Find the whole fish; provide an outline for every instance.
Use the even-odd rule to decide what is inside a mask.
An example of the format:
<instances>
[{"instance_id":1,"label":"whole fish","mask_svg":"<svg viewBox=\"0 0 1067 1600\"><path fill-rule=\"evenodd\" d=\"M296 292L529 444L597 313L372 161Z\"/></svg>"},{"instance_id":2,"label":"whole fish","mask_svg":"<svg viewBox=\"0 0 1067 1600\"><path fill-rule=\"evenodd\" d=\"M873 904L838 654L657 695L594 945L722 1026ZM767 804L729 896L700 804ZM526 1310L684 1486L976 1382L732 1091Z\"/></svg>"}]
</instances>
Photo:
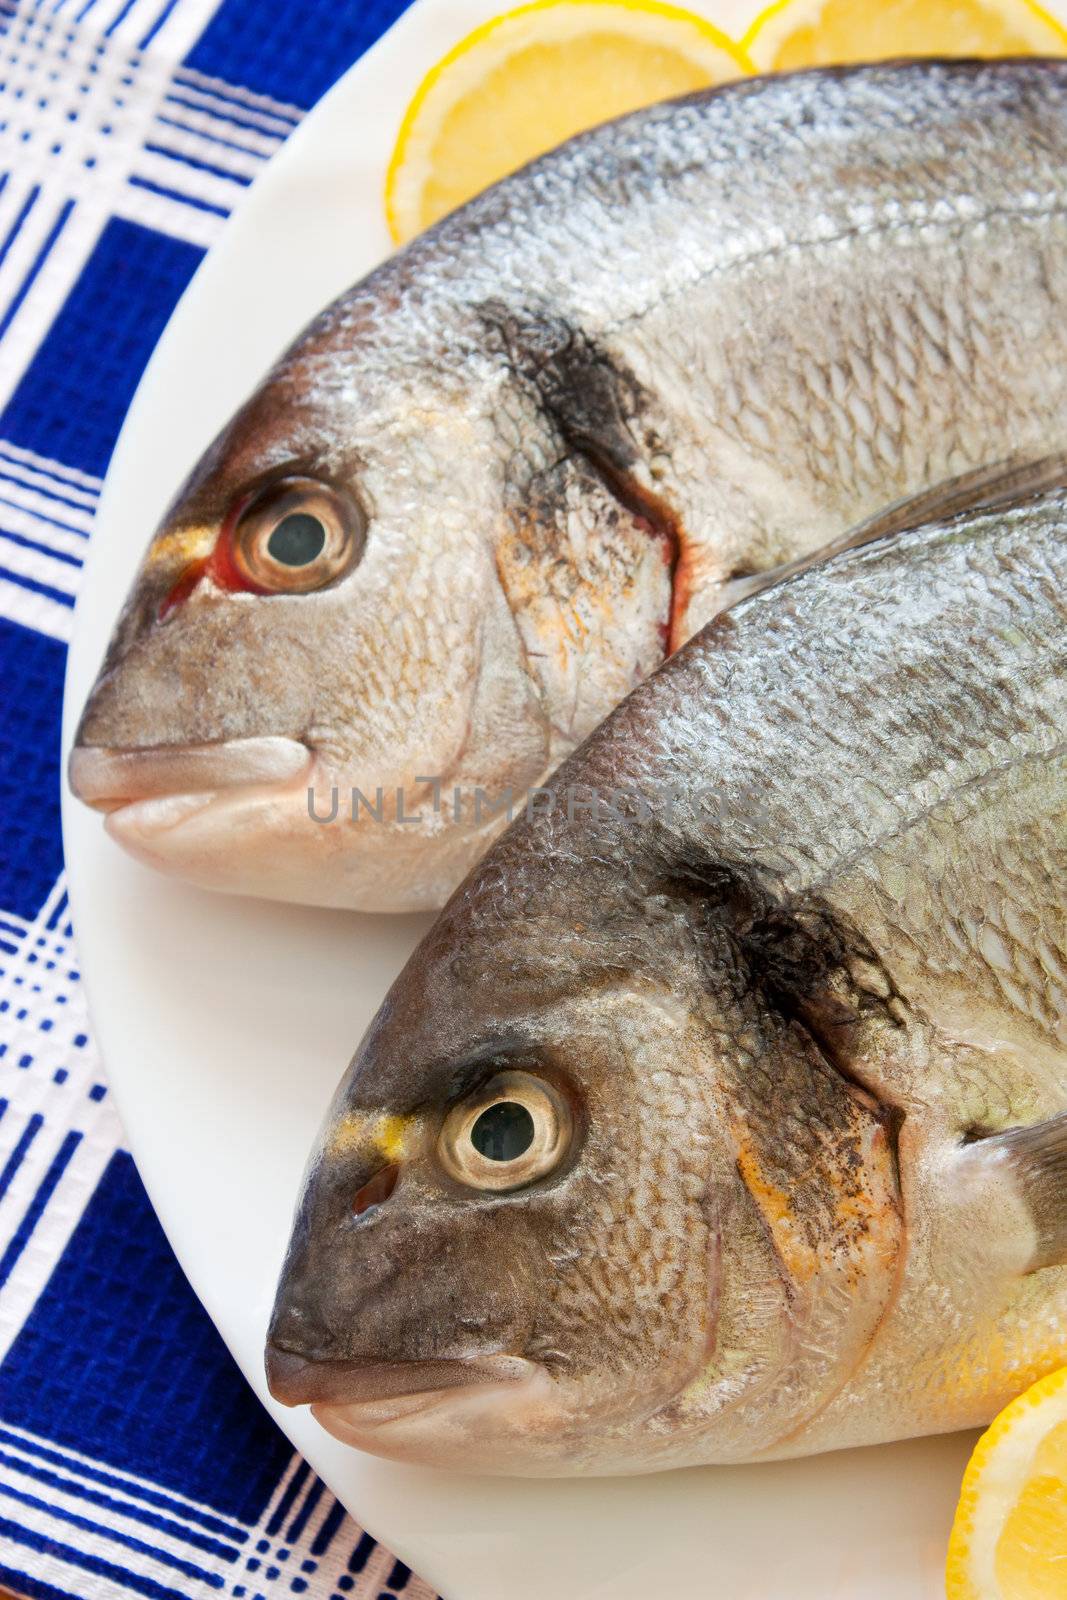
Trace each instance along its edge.
<instances>
[{"instance_id":1,"label":"whole fish","mask_svg":"<svg viewBox=\"0 0 1067 1600\"><path fill-rule=\"evenodd\" d=\"M290 349L198 465L153 539L82 719L70 780L83 799L109 813L108 831L142 859L208 886L374 910L438 905L503 824L508 800L539 784L626 693L736 594L748 575L785 563L898 499L991 462L1039 458L1061 447L1067 426L1067 63L1018 59L999 63L911 62L754 80L643 111L571 141L442 221L333 304Z\"/></svg>"},{"instance_id":2,"label":"whole fish","mask_svg":"<svg viewBox=\"0 0 1067 1600\"><path fill-rule=\"evenodd\" d=\"M393 987L341 1086L314 1155L275 1305L267 1364L276 1397L310 1403L331 1433L375 1453L461 1468L532 1474L642 1471L696 1463L781 1457L981 1424L1067 1351L1067 494L922 528L835 558L716 619L611 715L553 779L550 795L495 843L447 906Z\"/></svg>"}]
</instances>

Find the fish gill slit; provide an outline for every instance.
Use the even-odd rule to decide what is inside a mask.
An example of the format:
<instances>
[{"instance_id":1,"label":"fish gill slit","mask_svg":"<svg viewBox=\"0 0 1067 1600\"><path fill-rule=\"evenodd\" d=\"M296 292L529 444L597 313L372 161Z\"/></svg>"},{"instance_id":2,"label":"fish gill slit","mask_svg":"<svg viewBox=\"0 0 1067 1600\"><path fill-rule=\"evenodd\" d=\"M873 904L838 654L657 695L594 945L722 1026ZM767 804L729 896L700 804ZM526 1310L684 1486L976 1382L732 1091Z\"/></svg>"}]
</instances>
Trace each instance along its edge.
<instances>
[{"instance_id":1,"label":"fish gill slit","mask_svg":"<svg viewBox=\"0 0 1067 1600\"><path fill-rule=\"evenodd\" d=\"M683 643L682 618L691 596L687 573L686 544L681 518L665 499L643 485L587 435L571 432L565 419L557 415L554 419L570 452L581 458L611 498L661 544L668 573L670 593L664 653L668 657Z\"/></svg>"},{"instance_id":2,"label":"fish gill slit","mask_svg":"<svg viewBox=\"0 0 1067 1600\"><path fill-rule=\"evenodd\" d=\"M795 1018L795 1025L802 1029L830 1073L839 1080L845 1093L865 1107L880 1120L885 1133L888 1157L894 1188L902 1206L903 1192L899 1145L907 1112L870 1084L841 1051L838 1040L821 1027L814 1017L805 1014L801 1005Z\"/></svg>"},{"instance_id":3,"label":"fish gill slit","mask_svg":"<svg viewBox=\"0 0 1067 1600\"><path fill-rule=\"evenodd\" d=\"M901 1296L907 1261L907 1199L900 1150L901 1135L906 1119L906 1109L890 1100L863 1076L843 1051L839 1034L827 1023L817 1004L806 1003L804 995L783 988L764 992L764 1001L771 1006L780 1021L800 1031L845 1094L868 1109L877 1119L884 1132L888 1165L900 1220L901 1246L897 1253L888 1291L865 1345L852 1364L822 1394L817 1405L785 1430L773 1443L776 1451L802 1437L827 1411L870 1362Z\"/></svg>"},{"instance_id":4,"label":"fish gill slit","mask_svg":"<svg viewBox=\"0 0 1067 1600\"><path fill-rule=\"evenodd\" d=\"M905 1115L904 1109L889 1099L883 1089L862 1073L842 1045L841 1017L837 1005L824 1006L815 987L808 993L772 982L763 986L764 999L783 1022L800 1030L809 1042L827 1071L837 1080L848 1097L862 1106L880 1121L884 1130L893 1182L898 1197L902 1196L899 1142ZM835 1012L837 1016L837 1026L830 1016Z\"/></svg>"},{"instance_id":5,"label":"fish gill slit","mask_svg":"<svg viewBox=\"0 0 1067 1600\"><path fill-rule=\"evenodd\" d=\"M850 1368L839 1375L838 1382L830 1386L810 1413L774 1441L776 1451L792 1443L813 1427L870 1362L901 1298L908 1261L907 1203L899 1150L900 1137L906 1117L905 1110L883 1099L878 1101L886 1134L890 1166L898 1200L901 1226L901 1247L897 1253L889 1290L864 1348ZM847 1079L851 1074L844 1072L831 1054L826 1057L828 1066ZM824 1053L816 1035L811 1035L814 1044ZM859 1079L855 1079L860 1088L864 1087Z\"/></svg>"},{"instance_id":6,"label":"fish gill slit","mask_svg":"<svg viewBox=\"0 0 1067 1600\"><path fill-rule=\"evenodd\" d=\"M678 511L661 495L638 480L632 468L639 462L648 469L636 441L633 423L644 418L641 430L646 453L656 449L655 433L646 420L654 398L623 361L600 340L547 305L529 312L490 298L477 309L491 341L498 342L511 374L524 387L573 458L581 459L613 501L660 542L668 572L671 598L664 630L664 656L671 654L683 641L682 618L692 594L686 533Z\"/></svg>"},{"instance_id":7,"label":"fish gill slit","mask_svg":"<svg viewBox=\"0 0 1067 1600\"><path fill-rule=\"evenodd\" d=\"M671 889L700 910L693 923L698 939L710 936L720 953L724 933L732 946L739 984L783 1026L799 1030L843 1090L882 1122L887 1138L897 1192L901 1192L898 1143L905 1112L857 1064L849 1047L857 1026L874 1011L893 1028L906 1026L907 1003L875 948L840 911L810 894L797 901L775 878L736 861L692 862L684 874L673 868ZM857 964L877 977L864 981L857 972Z\"/></svg>"}]
</instances>

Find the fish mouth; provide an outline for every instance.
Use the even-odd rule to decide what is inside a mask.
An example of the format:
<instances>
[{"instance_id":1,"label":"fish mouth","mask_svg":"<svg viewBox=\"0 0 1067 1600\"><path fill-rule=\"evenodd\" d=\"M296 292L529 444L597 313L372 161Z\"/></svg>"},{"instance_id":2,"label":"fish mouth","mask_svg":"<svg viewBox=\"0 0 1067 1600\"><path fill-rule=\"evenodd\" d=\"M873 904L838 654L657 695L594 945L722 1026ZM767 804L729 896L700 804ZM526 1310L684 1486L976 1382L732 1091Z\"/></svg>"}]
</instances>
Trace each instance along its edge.
<instances>
[{"instance_id":1,"label":"fish mouth","mask_svg":"<svg viewBox=\"0 0 1067 1600\"><path fill-rule=\"evenodd\" d=\"M310 770L314 756L304 743L287 737L268 736L243 738L202 745L165 745L136 748L78 745L70 753L67 776L72 792L86 804L110 816L133 807L141 811L141 821L150 822L156 812L158 822L164 825L188 813L191 800L206 805L222 791L293 782Z\"/></svg>"},{"instance_id":2,"label":"fish mouth","mask_svg":"<svg viewBox=\"0 0 1067 1600\"><path fill-rule=\"evenodd\" d=\"M341 797L343 778L317 749L295 737L261 736L198 744L131 747L77 743L69 755L68 779L72 794L103 815L105 832L135 861L209 890L375 912L437 909L473 862L472 834L459 833L451 850L441 850L437 814L426 808L427 827L371 827L373 807L361 818ZM417 820L413 809L401 818L405 824ZM374 793L374 780L363 780L364 791Z\"/></svg>"},{"instance_id":3,"label":"fish mouth","mask_svg":"<svg viewBox=\"0 0 1067 1600\"><path fill-rule=\"evenodd\" d=\"M486 1356L364 1365L338 1360L312 1361L272 1343L268 1347L266 1361L268 1385L273 1396L287 1406L311 1405L313 1414L332 1432L334 1418L342 1418L346 1427L364 1430L402 1421L472 1393L486 1394L524 1386L544 1371L538 1364L521 1357L499 1353Z\"/></svg>"}]
</instances>

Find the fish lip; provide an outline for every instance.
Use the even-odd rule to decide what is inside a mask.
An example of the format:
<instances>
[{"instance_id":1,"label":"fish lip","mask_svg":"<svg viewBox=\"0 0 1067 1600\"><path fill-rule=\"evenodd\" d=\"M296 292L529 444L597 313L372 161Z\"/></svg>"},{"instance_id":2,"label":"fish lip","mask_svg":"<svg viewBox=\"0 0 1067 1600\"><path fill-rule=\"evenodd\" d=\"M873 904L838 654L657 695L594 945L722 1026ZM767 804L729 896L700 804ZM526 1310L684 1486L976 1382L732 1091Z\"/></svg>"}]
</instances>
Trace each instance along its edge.
<instances>
[{"instance_id":1,"label":"fish lip","mask_svg":"<svg viewBox=\"0 0 1067 1600\"><path fill-rule=\"evenodd\" d=\"M300 740L279 736L255 736L195 745L161 745L140 747L117 747L77 744L70 753L67 778L72 792L87 805L110 816L135 808L149 817L155 809L162 824L173 822L204 806L224 791L293 782L310 771L314 758L308 746Z\"/></svg>"},{"instance_id":2,"label":"fish lip","mask_svg":"<svg viewBox=\"0 0 1067 1600\"><path fill-rule=\"evenodd\" d=\"M268 1385L274 1398L289 1406L312 1405L313 1414L343 1406L347 1413L356 1412L366 1424L383 1423L419 1412L462 1390L497 1387L527 1379L536 1364L523 1358L500 1352L487 1355L394 1363L363 1364L341 1360L309 1360L272 1342L268 1344L266 1362Z\"/></svg>"}]
</instances>

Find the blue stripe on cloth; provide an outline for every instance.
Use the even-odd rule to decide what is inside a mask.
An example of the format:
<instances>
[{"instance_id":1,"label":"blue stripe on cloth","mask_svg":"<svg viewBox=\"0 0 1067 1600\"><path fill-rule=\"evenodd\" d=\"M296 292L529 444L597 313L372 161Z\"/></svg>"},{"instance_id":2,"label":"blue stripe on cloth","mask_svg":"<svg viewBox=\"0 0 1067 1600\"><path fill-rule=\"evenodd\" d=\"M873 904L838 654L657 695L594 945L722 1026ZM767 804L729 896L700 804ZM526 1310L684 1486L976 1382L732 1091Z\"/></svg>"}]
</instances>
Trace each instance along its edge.
<instances>
[{"instance_id":1,"label":"blue stripe on cloth","mask_svg":"<svg viewBox=\"0 0 1067 1600\"><path fill-rule=\"evenodd\" d=\"M186 1526L169 1517L162 1516L130 1501L121 1500L93 1489L75 1480L0 1451L0 1465L42 1484L82 1500L103 1510L112 1510L159 1532L167 1534L228 1563L236 1560L240 1552L240 1542L247 1540L247 1533L234 1533L234 1544L228 1545ZM126 1492L132 1494L142 1492L126 1484ZM68 1471L83 1470L65 1462Z\"/></svg>"},{"instance_id":2,"label":"blue stripe on cloth","mask_svg":"<svg viewBox=\"0 0 1067 1600\"><path fill-rule=\"evenodd\" d=\"M75 204L73 199L68 199L62 205L56 219L39 249L17 292L9 304L6 312L0 320L0 338L2 338L23 304L72 212Z\"/></svg>"},{"instance_id":3,"label":"blue stripe on cloth","mask_svg":"<svg viewBox=\"0 0 1067 1600\"><path fill-rule=\"evenodd\" d=\"M52 1584L44 1582L30 1573L20 1571L0 1562L0 1581L4 1586L29 1600L83 1600L83 1597L75 1595Z\"/></svg>"},{"instance_id":4,"label":"blue stripe on cloth","mask_svg":"<svg viewBox=\"0 0 1067 1600\"><path fill-rule=\"evenodd\" d=\"M27 575L9 568L0 563L0 576L29 590L73 609L74 603L73 595Z\"/></svg>"},{"instance_id":5,"label":"blue stripe on cloth","mask_svg":"<svg viewBox=\"0 0 1067 1600\"><path fill-rule=\"evenodd\" d=\"M152 142L146 142L143 148L148 152L156 154L184 166L248 187L252 181L251 177L189 155L178 150L168 148Z\"/></svg>"},{"instance_id":6,"label":"blue stripe on cloth","mask_svg":"<svg viewBox=\"0 0 1067 1600\"><path fill-rule=\"evenodd\" d=\"M78 1130L68 1130L0 1260L0 1289L5 1284L30 1239L83 1136Z\"/></svg>"},{"instance_id":7,"label":"blue stripe on cloth","mask_svg":"<svg viewBox=\"0 0 1067 1600\"><path fill-rule=\"evenodd\" d=\"M352 1552L348 1562L348 1571L355 1573L361 1572L376 1548L376 1543L370 1535L364 1532Z\"/></svg>"},{"instance_id":8,"label":"blue stripe on cloth","mask_svg":"<svg viewBox=\"0 0 1067 1600\"><path fill-rule=\"evenodd\" d=\"M69 1472L77 1472L91 1480L131 1495L137 1494L146 1504L154 1505L186 1518L239 1544L247 1541L248 1533L194 1505L188 1505L145 1484L135 1484L84 1461L75 1461L41 1444L0 1427L0 1441L20 1449Z\"/></svg>"},{"instance_id":9,"label":"blue stripe on cloth","mask_svg":"<svg viewBox=\"0 0 1067 1600\"><path fill-rule=\"evenodd\" d=\"M12 472L19 468L23 474L41 476L49 481L50 486L47 492L52 492L52 486L59 485L70 496L78 495L83 497L77 502L92 510L99 497L99 482L95 478L9 444L0 437L0 458Z\"/></svg>"},{"instance_id":10,"label":"blue stripe on cloth","mask_svg":"<svg viewBox=\"0 0 1067 1600\"><path fill-rule=\"evenodd\" d=\"M369 48L406 8L406 0L361 0L360 4L338 6L335 0L305 0L286 9L284 29L278 27L274 10L259 0L224 0L186 58L187 65L208 75L235 82L278 100L308 107L323 95L349 63ZM328 51L321 47L325 37L331 42Z\"/></svg>"},{"instance_id":11,"label":"blue stripe on cloth","mask_svg":"<svg viewBox=\"0 0 1067 1600\"><path fill-rule=\"evenodd\" d=\"M40 194L40 185L36 184L32 187L3 240L0 244L0 265L2 265L32 208Z\"/></svg>"},{"instance_id":12,"label":"blue stripe on cloth","mask_svg":"<svg viewBox=\"0 0 1067 1600\"><path fill-rule=\"evenodd\" d=\"M191 1296L127 1153L114 1154L46 1287L0 1367L0 1417L8 1426L20 1428L117 1470L172 1490L247 1525L259 1521L292 1455L291 1447L247 1386L202 1306ZM115 1238L124 1240L122 1255L116 1257Z\"/></svg>"},{"instance_id":13,"label":"blue stripe on cloth","mask_svg":"<svg viewBox=\"0 0 1067 1600\"><path fill-rule=\"evenodd\" d=\"M59 801L59 734L64 672L64 649L60 643L0 617L0 683L19 686L18 693L0 694L0 813L4 827L4 846L0 853L0 904L10 913L32 921L63 869ZM69 605L71 597L61 597Z\"/></svg>"},{"instance_id":14,"label":"blue stripe on cloth","mask_svg":"<svg viewBox=\"0 0 1067 1600\"><path fill-rule=\"evenodd\" d=\"M25 535L16 533L9 528L0 523L0 536L19 546L47 554L53 559L66 563L79 571L84 563L83 558L55 549L47 543L39 539L33 539ZM10 507L10 503L5 501L0 496L0 505L5 505ZM16 581L24 581L21 577Z\"/></svg>"},{"instance_id":15,"label":"blue stripe on cloth","mask_svg":"<svg viewBox=\"0 0 1067 1600\"><path fill-rule=\"evenodd\" d=\"M127 180L129 184L168 199L191 206L195 209L226 218L230 214L228 208L223 207L132 173Z\"/></svg>"},{"instance_id":16,"label":"blue stripe on cloth","mask_svg":"<svg viewBox=\"0 0 1067 1600\"><path fill-rule=\"evenodd\" d=\"M324 1484L316 1477L312 1482L303 1504L287 1530L286 1535L287 1542L291 1544L296 1542L301 1536L324 1491Z\"/></svg>"},{"instance_id":17,"label":"blue stripe on cloth","mask_svg":"<svg viewBox=\"0 0 1067 1600\"><path fill-rule=\"evenodd\" d=\"M21 1165L44 1121L43 1115L35 1112L29 1119L17 1143L11 1152L0 1175L0 1200L6 1194L11 1182Z\"/></svg>"},{"instance_id":18,"label":"blue stripe on cloth","mask_svg":"<svg viewBox=\"0 0 1067 1600\"><path fill-rule=\"evenodd\" d=\"M189 125L159 112L156 118L157 123L180 131L187 134L194 130L197 137L247 156L261 160L265 159L263 152L242 144L217 132L199 128L192 130Z\"/></svg>"},{"instance_id":19,"label":"blue stripe on cloth","mask_svg":"<svg viewBox=\"0 0 1067 1600\"><path fill-rule=\"evenodd\" d=\"M146 50L172 13L179 0L166 0L157 18L139 41L137 47L140 52Z\"/></svg>"},{"instance_id":20,"label":"blue stripe on cloth","mask_svg":"<svg viewBox=\"0 0 1067 1600\"><path fill-rule=\"evenodd\" d=\"M96 1537L104 1537L137 1554L148 1556L154 1561L213 1588L222 1587L226 1581L223 1577L198 1566L171 1552L114 1528L92 1520L0 1481L0 1495L5 1496L33 1509L46 1512L49 1516Z\"/></svg>"},{"instance_id":21,"label":"blue stripe on cloth","mask_svg":"<svg viewBox=\"0 0 1067 1600\"><path fill-rule=\"evenodd\" d=\"M268 137L280 138L281 130L265 126L265 120L256 120L255 114L252 108L229 105L209 108L199 101L191 97L191 90L187 90L186 95L178 92L182 86L179 85L170 89L165 98L167 102L181 106L186 109L210 114L224 118L226 122L243 129Z\"/></svg>"},{"instance_id":22,"label":"blue stripe on cloth","mask_svg":"<svg viewBox=\"0 0 1067 1600\"><path fill-rule=\"evenodd\" d=\"M68 896L65 891L57 897L55 905L48 918L45 926L50 930L54 930L65 912L68 904Z\"/></svg>"},{"instance_id":23,"label":"blue stripe on cloth","mask_svg":"<svg viewBox=\"0 0 1067 1600\"><path fill-rule=\"evenodd\" d=\"M117 217L106 224L79 276L0 419L0 433L14 445L97 476L103 475L122 421L150 352L204 252L198 247Z\"/></svg>"},{"instance_id":24,"label":"blue stripe on cloth","mask_svg":"<svg viewBox=\"0 0 1067 1600\"><path fill-rule=\"evenodd\" d=\"M20 476L16 473L5 469L3 464L4 458L0 454L0 480L5 484L14 484L23 489L30 489L73 510L91 513L91 508L84 502L72 499L68 494L59 493L50 486L46 488L28 481L28 476ZM87 530L73 527L67 524L57 522L57 526L63 527L85 539L89 537Z\"/></svg>"},{"instance_id":25,"label":"blue stripe on cloth","mask_svg":"<svg viewBox=\"0 0 1067 1600\"><path fill-rule=\"evenodd\" d=\"M87 537L84 529L78 529L63 521L38 510L29 513L39 520L68 533L73 534L83 539ZM0 494L0 504L12 509L23 511L25 507Z\"/></svg>"},{"instance_id":26,"label":"blue stripe on cloth","mask_svg":"<svg viewBox=\"0 0 1067 1600\"><path fill-rule=\"evenodd\" d=\"M248 115L261 119L264 123L281 124L283 136L292 131L303 118L303 110L290 102L255 93L214 76L184 66L175 71L174 84L222 107L236 107Z\"/></svg>"},{"instance_id":27,"label":"blue stripe on cloth","mask_svg":"<svg viewBox=\"0 0 1067 1600\"><path fill-rule=\"evenodd\" d=\"M300 1462L267 1525L265 1530L268 1537L274 1538L281 1528L300 1490L311 1472L306 1462Z\"/></svg>"},{"instance_id":28,"label":"blue stripe on cloth","mask_svg":"<svg viewBox=\"0 0 1067 1600\"><path fill-rule=\"evenodd\" d=\"M122 1587L144 1596L149 1600L188 1600L182 1591L169 1588L144 1575L132 1571L117 1564L86 1553L25 1528L5 1518L0 1517L0 1537L6 1537L49 1558L50 1563L60 1560L96 1576L110 1579Z\"/></svg>"},{"instance_id":29,"label":"blue stripe on cloth","mask_svg":"<svg viewBox=\"0 0 1067 1600\"><path fill-rule=\"evenodd\" d=\"M336 1499L322 1523L311 1546L311 1556L316 1557L323 1557L345 1518L344 1506Z\"/></svg>"},{"instance_id":30,"label":"blue stripe on cloth","mask_svg":"<svg viewBox=\"0 0 1067 1600\"><path fill-rule=\"evenodd\" d=\"M136 0L124 0L123 4L104 30L104 37L109 38L114 35L136 3Z\"/></svg>"}]
</instances>

